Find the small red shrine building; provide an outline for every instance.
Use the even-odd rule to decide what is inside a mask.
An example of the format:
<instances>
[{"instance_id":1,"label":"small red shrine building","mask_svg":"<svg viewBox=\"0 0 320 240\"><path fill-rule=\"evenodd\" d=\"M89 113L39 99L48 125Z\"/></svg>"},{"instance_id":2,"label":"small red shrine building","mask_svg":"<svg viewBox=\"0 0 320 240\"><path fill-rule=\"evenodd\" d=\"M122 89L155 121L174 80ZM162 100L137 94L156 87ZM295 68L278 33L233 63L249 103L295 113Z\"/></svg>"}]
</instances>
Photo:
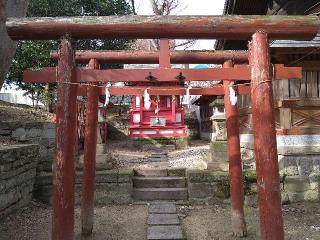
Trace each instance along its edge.
<instances>
[{"instance_id":1,"label":"small red shrine building","mask_svg":"<svg viewBox=\"0 0 320 240\"><path fill-rule=\"evenodd\" d=\"M129 137L134 138L151 138L186 137L186 130L184 124L184 109L180 101L180 96L157 96L151 95L150 97L151 105L148 110L144 105L144 96L133 96L132 104L130 110L130 116Z\"/></svg>"}]
</instances>

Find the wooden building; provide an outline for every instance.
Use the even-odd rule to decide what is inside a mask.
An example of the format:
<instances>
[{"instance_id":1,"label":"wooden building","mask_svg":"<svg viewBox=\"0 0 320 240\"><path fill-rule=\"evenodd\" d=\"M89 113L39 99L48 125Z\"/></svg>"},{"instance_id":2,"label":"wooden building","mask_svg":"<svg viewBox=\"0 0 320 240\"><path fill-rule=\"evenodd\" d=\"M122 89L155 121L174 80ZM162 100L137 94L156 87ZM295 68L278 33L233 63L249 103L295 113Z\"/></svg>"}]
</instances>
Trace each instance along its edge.
<instances>
[{"instance_id":1,"label":"wooden building","mask_svg":"<svg viewBox=\"0 0 320 240\"><path fill-rule=\"evenodd\" d=\"M307 176L320 169L320 36L319 34L311 41L276 41L270 42L272 63L283 63L288 66L303 66L303 76L302 80L297 80L291 79L273 82L275 105L275 116L277 136L278 157L281 171L289 175L302 175ZM308 0L309 1L287 0L227 0L225 4L224 14L227 15L233 14L238 15L303 15L320 13L320 1ZM250 96L238 96L238 104L241 144L244 151L252 151L253 147L253 143ZM231 41L216 41L216 50L242 50L247 49L247 41Z\"/></svg>"}]
</instances>

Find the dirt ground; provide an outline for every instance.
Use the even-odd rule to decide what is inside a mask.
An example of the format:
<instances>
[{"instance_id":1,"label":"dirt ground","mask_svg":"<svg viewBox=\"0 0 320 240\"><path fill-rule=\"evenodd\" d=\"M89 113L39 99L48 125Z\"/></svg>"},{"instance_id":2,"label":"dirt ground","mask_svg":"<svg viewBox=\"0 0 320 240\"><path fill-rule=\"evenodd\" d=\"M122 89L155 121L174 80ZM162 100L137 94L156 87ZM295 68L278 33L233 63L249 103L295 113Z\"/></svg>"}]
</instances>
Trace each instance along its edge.
<instances>
[{"instance_id":1,"label":"dirt ground","mask_svg":"<svg viewBox=\"0 0 320 240\"><path fill-rule=\"evenodd\" d=\"M75 232L77 240L131 240L135 239L144 240L146 239L147 226L147 205L125 205L123 206L115 206L95 207L94 226L94 235L89 238L82 238L80 233L81 229L80 209L76 207L75 218ZM51 239L51 207L33 202L27 207L16 212L5 219L0 221L0 240L44 240Z\"/></svg>"},{"instance_id":2,"label":"dirt ground","mask_svg":"<svg viewBox=\"0 0 320 240\"><path fill-rule=\"evenodd\" d=\"M90 238L85 238L92 240L145 240L147 231L147 205L126 205L122 206L113 206L97 207L95 210L95 226L94 235ZM186 234L188 240L232 240L236 239L230 233L230 206L226 204L206 206L179 206L178 211L182 221L183 230ZM27 207L18 211L1 221L0 230L0 240L43 240L50 239L51 231L51 207L33 202ZM320 210L319 203L300 203L287 205L283 207L283 212L285 224L285 240L320 240ZM258 209L250 207L245 210L249 236L241 239L255 240L259 238L259 226ZM80 209L76 208L76 224L75 228L77 240L82 239L80 233L81 228L80 223Z\"/></svg>"},{"instance_id":3,"label":"dirt ground","mask_svg":"<svg viewBox=\"0 0 320 240\"><path fill-rule=\"evenodd\" d=\"M187 240L226 240L237 239L230 234L231 221L230 218L230 205L215 205L213 206L205 206L191 207L192 209L185 207L180 208L180 213L183 218L183 229L187 236ZM285 240L320 240L320 207L319 203L297 203L283 206L283 211L285 230ZM248 237L240 239L254 240L259 239L259 220L258 209L250 207L245 209L246 220L248 232Z\"/></svg>"},{"instance_id":4,"label":"dirt ground","mask_svg":"<svg viewBox=\"0 0 320 240\"><path fill-rule=\"evenodd\" d=\"M50 121L53 114L50 113L42 109L37 109L27 105L23 104L16 104L10 103L3 101L0 100L0 122L2 121L6 121L8 122L13 121L13 122L18 120L22 122L35 121Z\"/></svg>"}]
</instances>

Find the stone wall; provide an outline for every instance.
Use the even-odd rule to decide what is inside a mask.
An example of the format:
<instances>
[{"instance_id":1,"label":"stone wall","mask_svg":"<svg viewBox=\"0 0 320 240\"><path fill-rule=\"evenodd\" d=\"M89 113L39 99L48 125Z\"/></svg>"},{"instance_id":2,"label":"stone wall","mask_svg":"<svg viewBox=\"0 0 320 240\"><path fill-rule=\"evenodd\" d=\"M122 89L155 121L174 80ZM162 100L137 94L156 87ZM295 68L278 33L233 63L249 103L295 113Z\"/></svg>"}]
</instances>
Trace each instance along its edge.
<instances>
[{"instance_id":1,"label":"stone wall","mask_svg":"<svg viewBox=\"0 0 320 240\"><path fill-rule=\"evenodd\" d=\"M37 166L37 172L46 171L51 171L54 153L55 139L55 124L48 122L0 122L0 138L16 142L20 144L39 144L39 162Z\"/></svg>"},{"instance_id":2,"label":"stone wall","mask_svg":"<svg viewBox=\"0 0 320 240\"><path fill-rule=\"evenodd\" d=\"M132 184L133 170L108 170L104 171L96 171L96 183L95 200L95 204L128 204L133 201L131 197L133 185ZM52 173L43 173L36 177L36 181L34 195L35 198L43 202L50 204L52 203ZM82 172L76 172L76 182L75 186L76 194L76 204L80 204L81 198L81 192Z\"/></svg>"},{"instance_id":3,"label":"stone wall","mask_svg":"<svg viewBox=\"0 0 320 240\"><path fill-rule=\"evenodd\" d=\"M229 198L229 180L227 172L203 170L189 170L187 173L189 200L192 203L216 203L217 201ZM314 172L308 176L287 176L283 175L280 180L280 185L283 204L302 201L320 201L320 172ZM244 171L243 180L243 184L245 196L245 205L257 206L257 188L255 171Z\"/></svg>"},{"instance_id":4,"label":"stone wall","mask_svg":"<svg viewBox=\"0 0 320 240\"><path fill-rule=\"evenodd\" d=\"M0 146L0 218L10 213L15 210L24 206L28 204L32 198L33 187L34 185L36 173L36 168L39 158L39 145L33 144L25 144L27 145L22 145Z\"/></svg>"}]
</instances>

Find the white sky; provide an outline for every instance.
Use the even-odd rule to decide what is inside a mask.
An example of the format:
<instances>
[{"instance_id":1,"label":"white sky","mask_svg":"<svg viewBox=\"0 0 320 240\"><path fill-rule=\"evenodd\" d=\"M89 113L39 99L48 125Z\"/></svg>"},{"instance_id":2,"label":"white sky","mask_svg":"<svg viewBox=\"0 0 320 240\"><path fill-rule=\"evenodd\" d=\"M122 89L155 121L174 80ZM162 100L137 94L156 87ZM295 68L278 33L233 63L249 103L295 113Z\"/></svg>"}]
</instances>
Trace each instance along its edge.
<instances>
[{"instance_id":1,"label":"white sky","mask_svg":"<svg viewBox=\"0 0 320 240\"><path fill-rule=\"evenodd\" d=\"M176 11L171 14L173 15L222 15L224 6L225 0L180 0L182 6ZM136 10L139 15L153 15L149 0L135 0L136 4ZM214 40L198 40L196 44L189 49L196 49L200 50L205 49L213 49L214 44Z\"/></svg>"}]
</instances>

